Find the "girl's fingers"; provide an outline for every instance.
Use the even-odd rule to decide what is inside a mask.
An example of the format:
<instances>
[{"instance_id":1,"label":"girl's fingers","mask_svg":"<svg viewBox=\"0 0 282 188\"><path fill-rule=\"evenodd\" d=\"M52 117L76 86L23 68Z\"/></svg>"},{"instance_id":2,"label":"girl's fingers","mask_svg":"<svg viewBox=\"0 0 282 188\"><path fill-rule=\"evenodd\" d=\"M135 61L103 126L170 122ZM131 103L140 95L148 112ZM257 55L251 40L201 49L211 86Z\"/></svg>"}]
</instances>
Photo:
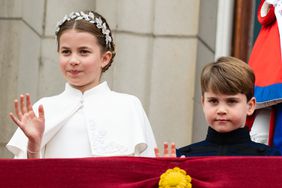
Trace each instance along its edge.
<instances>
[{"instance_id":1,"label":"girl's fingers","mask_svg":"<svg viewBox=\"0 0 282 188\"><path fill-rule=\"evenodd\" d=\"M25 103L26 107L27 112L26 112L29 116L30 118L34 118L35 116L32 106L30 98L30 95L27 93L25 94L26 104Z\"/></svg>"},{"instance_id":2,"label":"girl's fingers","mask_svg":"<svg viewBox=\"0 0 282 188\"><path fill-rule=\"evenodd\" d=\"M171 157L176 157L176 148L175 143L171 143Z\"/></svg>"},{"instance_id":3,"label":"girl's fingers","mask_svg":"<svg viewBox=\"0 0 282 188\"><path fill-rule=\"evenodd\" d=\"M9 115L13 122L18 125L18 127L22 128L20 120L12 113L9 113Z\"/></svg>"},{"instance_id":4,"label":"girl's fingers","mask_svg":"<svg viewBox=\"0 0 282 188\"><path fill-rule=\"evenodd\" d=\"M166 142L164 142L164 144L163 157L176 157L176 148L175 143L171 143L171 145L169 149L169 144ZM159 149L158 148L154 148L155 155L156 157L160 157Z\"/></svg>"},{"instance_id":5,"label":"girl's fingers","mask_svg":"<svg viewBox=\"0 0 282 188\"><path fill-rule=\"evenodd\" d=\"M39 119L40 119L44 121L45 119L45 117L43 105L39 105L38 109Z\"/></svg>"},{"instance_id":6,"label":"girl's fingers","mask_svg":"<svg viewBox=\"0 0 282 188\"><path fill-rule=\"evenodd\" d=\"M33 110L32 107L30 97L30 96L27 92L26 97L26 107L28 111L32 111Z\"/></svg>"},{"instance_id":7,"label":"girl's fingers","mask_svg":"<svg viewBox=\"0 0 282 188\"><path fill-rule=\"evenodd\" d=\"M22 114L19 109L19 103L17 99L15 99L14 102L15 112L19 119L21 120L22 118Z\"/></svg>"},{"instance_id":8,"label":"girl's fingers","mask_svg":"<svg viewBox=\"0 0 282 188\"><path fill-rule=\"evenodd\" d=\"M171 143L170 148L169 145L166 141L164 144L164 157L176 157L176 148L175 143Z\"/></svg>"},{"instance_id":9,"label":"girl's fingers","mask_svg":"<svg viewBox=\"0 0 282 188\"><path fill-rule=\"evenodd\" d=\"M20 109L22 114L26 113L27 111L25 104L25 100L24 95L20 95Z\"/></svg>"},{"instance_id":10,"label":"girl's fingers","mask_svg":"<svg viewBox=\"0 0 282 188\"><path fill-rule=\"evenodd\" d=\"M154 148L155 156L158 157L159 157L159 149L158 148Z\"/></svg>"},{"instance_id":11,"label":"girl's fingers","mask_svg":"<svg viewBox=\"0 0 282 188\"><path fill-rule=\"evenodd\" d=\"M169 155L168 143L166 141L164 144L164 157L168 157Z\"/></svg>"}]
</instances>

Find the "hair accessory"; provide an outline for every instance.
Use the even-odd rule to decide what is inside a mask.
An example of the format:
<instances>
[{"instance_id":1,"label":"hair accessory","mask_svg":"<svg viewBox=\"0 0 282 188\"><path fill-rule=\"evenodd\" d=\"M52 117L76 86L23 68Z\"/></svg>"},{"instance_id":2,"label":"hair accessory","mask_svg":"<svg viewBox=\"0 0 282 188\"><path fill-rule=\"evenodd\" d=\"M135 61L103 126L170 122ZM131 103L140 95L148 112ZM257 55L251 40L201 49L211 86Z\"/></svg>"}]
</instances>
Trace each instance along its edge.
<instances>
[{"instance_id":1,"label":"hair accessory","mask_svg":"<svg viewBox=\"0 0 282 188\"><path fill-rule=\"evenodd\" d=\"M56 26L56 30L55 33L57 34L60 30L61 25L65 23L66 21L75 20L81 20L83 19L91 23L96 25L96 27L102 30L102 33L105 37L105 41L107 46L108 44L110 48L111 45L109 44L112 42L112 38L110 35L110 31L111 30L107 29L106 23L102 21L101 17L95 17L93 13L91 12L90 12L87 14L81 11L79 12L72 12L68 15L65 15L63 19L58 22Z\"/></svg>"}]
</instances>

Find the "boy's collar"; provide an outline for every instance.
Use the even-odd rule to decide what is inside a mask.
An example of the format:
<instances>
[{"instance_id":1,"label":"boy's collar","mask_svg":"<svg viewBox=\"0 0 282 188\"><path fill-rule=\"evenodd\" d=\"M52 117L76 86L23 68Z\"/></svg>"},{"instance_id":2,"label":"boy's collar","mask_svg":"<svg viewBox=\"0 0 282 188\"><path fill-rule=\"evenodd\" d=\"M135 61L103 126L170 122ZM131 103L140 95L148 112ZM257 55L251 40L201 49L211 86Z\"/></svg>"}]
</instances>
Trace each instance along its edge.
<instances>
[{"instance_id":1,"label":"boy's collar","mask_svg":"<svg viewBox=\"0 0 282 188\"><path fill-rule=\"evenodd\" d=\"M207 138L206 136L206 141L211 142L216 144L225 145L235 144L249 142L247 141L251 141L248 128L246 126L243 128L239 128L230 132L224 133L220 133L216 131L210 127L208 129Z\"/></svg>"}]
</instances>

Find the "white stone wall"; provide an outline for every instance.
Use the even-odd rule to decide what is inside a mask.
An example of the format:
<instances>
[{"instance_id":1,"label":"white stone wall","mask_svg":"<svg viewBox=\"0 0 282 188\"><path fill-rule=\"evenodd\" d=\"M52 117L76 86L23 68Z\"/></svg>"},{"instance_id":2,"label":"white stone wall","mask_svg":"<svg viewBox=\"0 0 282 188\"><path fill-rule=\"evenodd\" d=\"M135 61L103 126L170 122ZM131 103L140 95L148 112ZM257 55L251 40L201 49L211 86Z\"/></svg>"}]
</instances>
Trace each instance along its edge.
<instances>
[{"instance_id":1,"label":"white stone wall","mask_svg":"<svg viewBox=\"0 0 282 188\"><path fill-rule=\"evenodd\" d=\"M208 126L202 111L201 99L200 74L203 66L215 60L216 42L217 17L218 0L200 0L199 29L198 37L197 58L196 68L195 85L195 92L193 114L193 121L192 142L196 142L201 140L205 138L207 131Z\"/></svg>"},{"instance_id":2,"label":"white stone wall","mask_svg":"<svg viewBox=\"0 0 282 188\"><path fill-rule=\"evenodd\" d=\"M216 0L95 0L0 0L0 68L1 74L0 87L1 91L0 102L0 157L11 157L4 147L16 128L8 117L8 112L12 110L13 99L23 92L28 92L32 94L32 100L35 101L41 97L59 93L64 88L64 81L58 68L56 46L54 35L54 29L58 20L71 11L90 9L98 11L107 19L112 29L117 48L117 55L112 66L103 76L103 80L107 80L112 89L121 92L129 93L139 97L147 113L159 145L166 141L174 141L179 147L191 143L194 132L200 137L202 132L192 126L200 116L194 114L201 110L198 105L198 97L194 97L197 76L199 72L199 65L206 63L213 57L213 50L216 25L209 23L215 19L202 9L216 14Z\"/></svg>"},{"instance_id":3,"label":"white stone wall","mask_svg":"<svg viewBox=\"0 0 282 188\"><path fill-rule=\"evenodd\" d=\"M39 13L43 12L43 2L31 1L26 1L24 2L20 0L0 0L0 54L1 74L0 89L1 93L0 104L0 153L1 157L6 157L11 156L7 152L4 147L7 141L11 137L11 133L15 130L16 126L12 124L8 118L8 114L12 109L13 99L19 95L19 93L24 93L28 92L32 94L34 99L37 97L39 73L39 65L41 42L40 26L42 22L41 18L44 16ZM31 10L36 7L37 9L33 11L37 13L37 19L32 21ZM30 6L25 5L29 2Z\"/></svg>"}]
</instances>

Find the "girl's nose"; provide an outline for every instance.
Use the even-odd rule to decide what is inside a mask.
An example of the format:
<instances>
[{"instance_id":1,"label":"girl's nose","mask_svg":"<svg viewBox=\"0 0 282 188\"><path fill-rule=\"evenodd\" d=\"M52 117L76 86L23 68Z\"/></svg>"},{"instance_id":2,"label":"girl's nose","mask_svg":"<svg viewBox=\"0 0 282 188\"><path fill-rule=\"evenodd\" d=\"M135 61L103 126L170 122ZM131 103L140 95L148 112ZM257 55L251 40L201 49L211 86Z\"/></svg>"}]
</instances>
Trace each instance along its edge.
<instances>
[{"instance_id":1,"label":"girl's nose","mask_svg":"<svg viewBox=\"0 0 282 188\"><path fill-rule=\"evenodd\" d=\"M79 59L75 56L74 55L70 57L69 62L71 65L75 65L80 64L80 63Z\"/></svg>"}]
</instances>

